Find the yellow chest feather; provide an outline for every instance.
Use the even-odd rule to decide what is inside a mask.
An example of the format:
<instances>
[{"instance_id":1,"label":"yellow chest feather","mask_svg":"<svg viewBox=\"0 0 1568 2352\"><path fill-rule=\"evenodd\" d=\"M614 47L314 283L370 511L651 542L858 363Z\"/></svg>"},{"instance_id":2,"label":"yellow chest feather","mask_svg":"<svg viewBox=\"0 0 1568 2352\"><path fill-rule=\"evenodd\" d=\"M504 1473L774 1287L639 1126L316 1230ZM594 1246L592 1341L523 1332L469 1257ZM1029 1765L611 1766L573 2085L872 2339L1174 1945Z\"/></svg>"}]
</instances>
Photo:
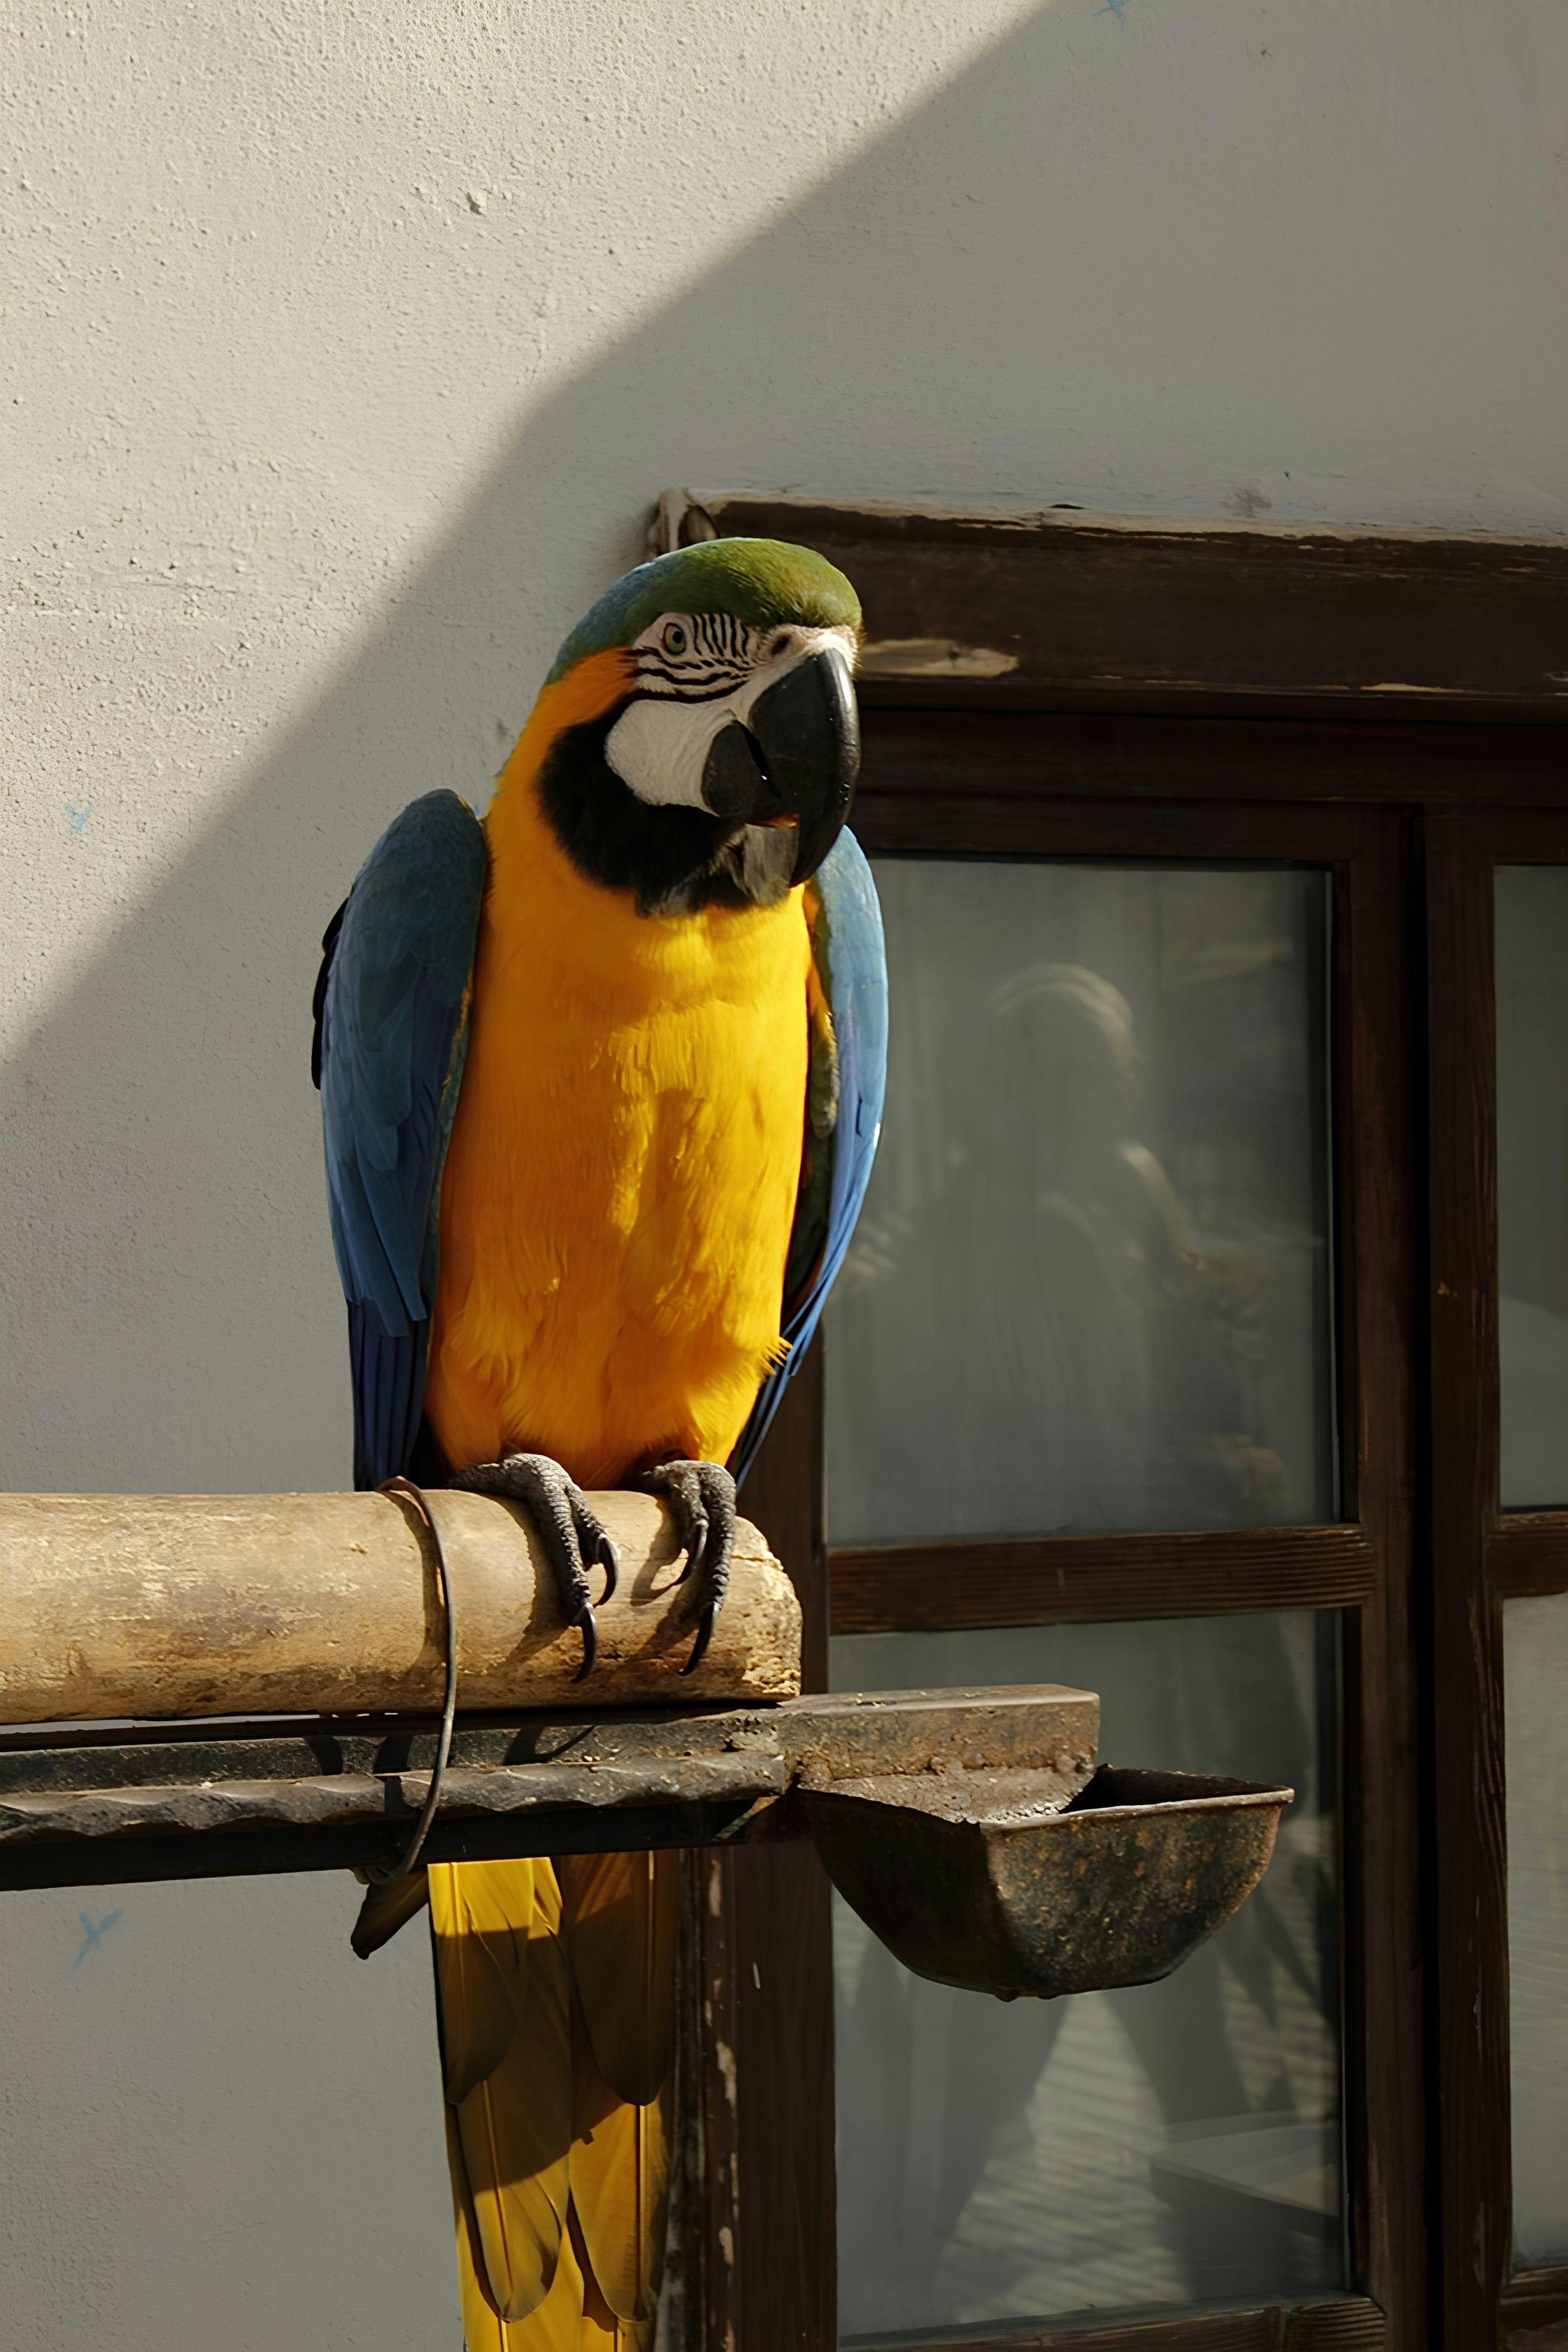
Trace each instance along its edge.
<instances>
[{"instance_id":1,"label":"yellow chest feather","mask_svg":"<svg viewBox=\"0 0 1568 2352\"><path fill-rule=\"evenodd\" d=\"M615 1485L641 1462L672 1452L722 1461L739 1434L763 1374L778 1355L784 1269L799 1179L807 1076L808 930L800 890L774 908L639 917L628 898L583 881L549 832L528 779L505 789L488 820L493 867L478 942L468 1054L441 1193L439 1274L426 1406L447 1460L461 1465L520 1446L552 1454L584 1486Z\"/></svg>"}]
</instances>

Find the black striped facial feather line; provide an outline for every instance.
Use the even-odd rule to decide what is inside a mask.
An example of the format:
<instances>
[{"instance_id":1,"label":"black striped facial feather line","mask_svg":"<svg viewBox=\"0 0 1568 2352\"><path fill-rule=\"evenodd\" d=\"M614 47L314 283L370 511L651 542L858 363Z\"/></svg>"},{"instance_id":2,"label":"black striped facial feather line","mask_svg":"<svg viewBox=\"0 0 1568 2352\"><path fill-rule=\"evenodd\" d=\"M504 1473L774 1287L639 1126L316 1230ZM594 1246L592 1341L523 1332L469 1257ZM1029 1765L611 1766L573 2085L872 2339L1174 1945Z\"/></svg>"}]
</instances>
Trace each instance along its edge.
<instances>
[{"instance_id":1,"label":"black striped facial feather line","mask_svg":"<svg viewBox=\"0 0 1568 2352\"><path fill-rule=\"evenodd\" d=\"M704 701L728 693L742 683L755 665L761 647L761 634L726 614L679 615L665 624L656 640L634 647L636 690L641 694Z\"/></svg>"}]
</instances>

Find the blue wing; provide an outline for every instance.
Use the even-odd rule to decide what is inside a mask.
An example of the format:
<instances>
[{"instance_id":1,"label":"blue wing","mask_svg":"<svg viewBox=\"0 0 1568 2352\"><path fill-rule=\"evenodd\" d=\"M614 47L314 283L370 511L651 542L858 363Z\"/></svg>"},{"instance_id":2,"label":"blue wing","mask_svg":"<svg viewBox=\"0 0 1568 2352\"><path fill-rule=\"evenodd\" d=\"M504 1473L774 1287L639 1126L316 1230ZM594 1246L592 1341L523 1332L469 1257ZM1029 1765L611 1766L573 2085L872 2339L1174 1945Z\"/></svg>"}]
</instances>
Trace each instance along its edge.
<instances>
[{"instance_id":1,"label":"blue wing","mask_svg":"<svg viewBox=\"0 0 1568 2352\"><path fill-rule=\"evenodd\" d=\"M348 1307L354 1412L354 1484L366 1488L409 1469L421 1425L430 1311L435 1298L439 1186L467 1048L468 990L489 859L483 832L472 811L454 793L440 790L410 804L377 842L323 940L324 959L316 988L312 1069L321 1094L331 1237Z\"/></svg>"},{"instance_id":2,"label":"blue wing","mask_svg":"<svg viewBox=\"0 0 1568 2352\"><path fill-rule=\"evenodd\" d=\"M880 911L869 866L857 841L847 829L839 836L807 892L816 989L813 997L810 1076L805 1153L786 1270L783 1334L791 1349L785 1362L765 1379L729 1465L739 1482L752 1465L782 1398L784 1385L805 1356L854 1230L868 1185L880 1127L886 1081L888 986Z\"/></svg>"}]
</instances>

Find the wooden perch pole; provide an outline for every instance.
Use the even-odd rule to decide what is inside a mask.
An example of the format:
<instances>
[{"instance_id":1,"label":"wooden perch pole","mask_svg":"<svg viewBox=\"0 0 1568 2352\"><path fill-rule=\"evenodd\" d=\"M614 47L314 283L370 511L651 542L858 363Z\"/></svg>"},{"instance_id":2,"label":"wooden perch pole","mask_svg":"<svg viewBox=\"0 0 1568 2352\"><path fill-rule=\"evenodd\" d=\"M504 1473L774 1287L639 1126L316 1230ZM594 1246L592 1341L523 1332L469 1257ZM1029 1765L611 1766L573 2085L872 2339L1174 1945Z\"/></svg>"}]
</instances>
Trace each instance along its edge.
<instances>
[{"instance_id":1,"label":"wooden perch pole","mask_svg":"<svg viewBox=\"0 0 1568 2352\"><path fill-rule=\"evenodd\" d=\"M302 1494L258 1496L41 1496L0 1495L0 1724L286 1713L439 1712L444 1679L444 1624L431 1540L411 1505L377 1494ZM620 1590L599 1612L599 1664L587 1684L575 1685L582 1637L563 1625L552 1574L523 1513L491 1498L437 1489L432 1497L451 1572L458 1626L458 1701L460 1711L784 1699L799 1692L800 1613L791 1585L754 1527L740 1522L729 1592L706 1657L691 1677L679 1675L695 1633L698 1595L677 1582L681 1563L666 1508L652 1497L613 1492L588 1497L620 1551Z\"/></svg>"}]
</instances>

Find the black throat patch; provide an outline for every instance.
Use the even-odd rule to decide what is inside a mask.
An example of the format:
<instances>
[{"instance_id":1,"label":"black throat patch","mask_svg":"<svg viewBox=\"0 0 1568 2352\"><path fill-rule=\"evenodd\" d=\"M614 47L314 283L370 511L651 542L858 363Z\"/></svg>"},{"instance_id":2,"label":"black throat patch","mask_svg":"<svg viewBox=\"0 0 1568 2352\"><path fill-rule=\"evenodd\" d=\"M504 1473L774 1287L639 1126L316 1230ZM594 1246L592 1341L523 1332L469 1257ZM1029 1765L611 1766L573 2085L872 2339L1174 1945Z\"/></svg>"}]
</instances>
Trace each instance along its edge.
<instances>
[{"instance_id":1,"label":"black throat patch","mask_svg":"<svg viewBox=\"0 0 1568 2352\"><path fill-rule=\"evenodd\" d=\"M564 730L541 767L538 782L542 803L552 831L579 874L608 889L632 891L640 915L679 915L715 906L742 908L752 903L721 858L735 830L732 824L700 809L643 803L611 768L604 753L607 736L626 707L625 700L605 715Z\"/></svg>"}]
</instances>

